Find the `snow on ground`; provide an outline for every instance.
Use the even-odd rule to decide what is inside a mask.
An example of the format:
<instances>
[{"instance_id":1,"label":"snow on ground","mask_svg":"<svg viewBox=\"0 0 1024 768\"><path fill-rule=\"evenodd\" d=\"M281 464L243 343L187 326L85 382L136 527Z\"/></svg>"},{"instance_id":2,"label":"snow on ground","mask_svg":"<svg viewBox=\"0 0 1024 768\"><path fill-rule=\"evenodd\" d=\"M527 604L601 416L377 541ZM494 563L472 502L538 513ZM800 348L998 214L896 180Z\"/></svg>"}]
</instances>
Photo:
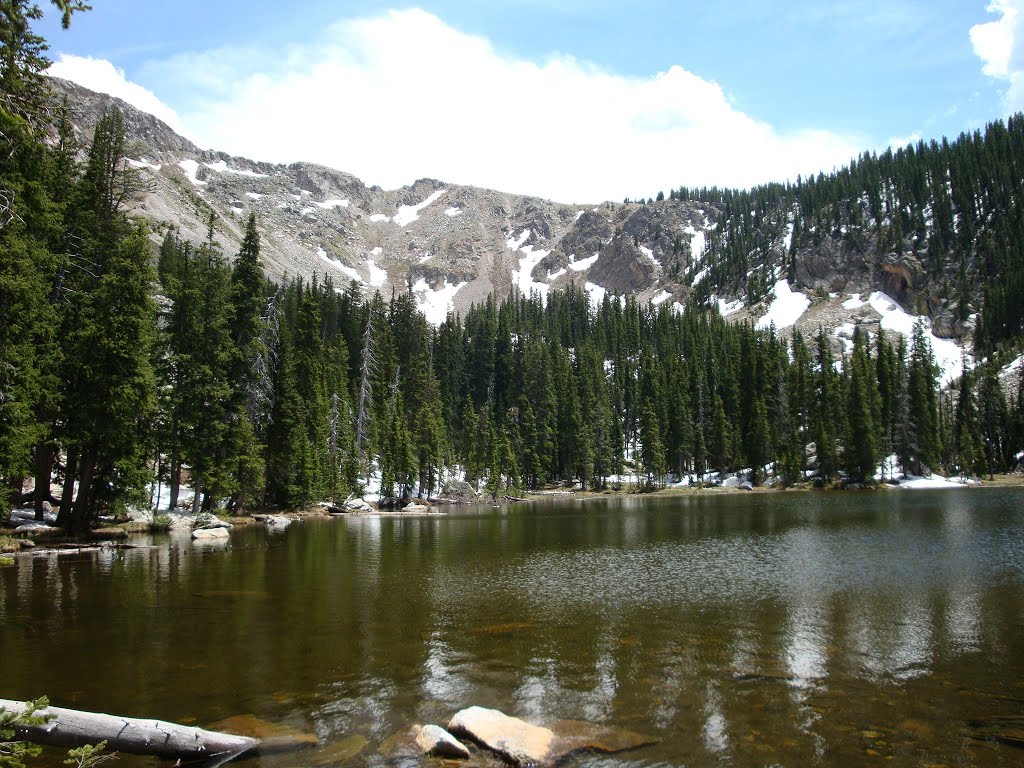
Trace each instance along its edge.
<instances>
[{"instance_id":1,"label":"snow on ground","mask_svg":"<svg viewBox=\"0 0 1024 768\"><path fill-rule=\"evenodd\" d=\"M387 222L391 220L389 216L380 213L370 214L369 220L376 223Z\"/></svg>"},{"instance_id":2,"label":"snow on ground","mask_svg":"<svg viewBox=\"0 0 1024 768\"><path fill-rule=\"evenodd\" d=\"M594 264L599 257L599 253L595 253L591 256L584 259L571 261L568 266L574 271L579 272L586 270Z\"/></svg>"},{"instance_id":3,"label":"snow on ground","mask_svg":"<svg viewBox=\"0 0 1024 768\"><path fill-rule=\"evenodd\" d=\"M677 315L682 315L686 312L684 305L677 301L674 301L672 307L673 312Z\"/></svg>"},{"instance_id":4,"label":"snow on ground","mask_svg":"<svg viewBox=\"0 0 1024 768\"><path fill-rule=\"evenodd\" d=\"M661 265L660 264L655 257L652 250L650 248L643 246L638 246L638 247L642 254L650 260L656 267Z\"/></svg>"},{"instance_id":5,"label":"snow on ground","mask_svg":"<svg viewBox=\"0 0 1024 768\"><path fill-rule=\"evenodd\" d=\"M453 206L445 209L445 215L451 217L455 217L460 215L463 213L463 209Z\"/></svg>"},{"instance_id":6,"label":"snow on ground","mask_svg":"<svg viewBox=\"0 0 1024 768\"><path fill-rule=\"evenodd\" d=\"M372 287L380 287L384 285L388 276L386 271L378 267L377 266L373 258L368 258L366 261L369 272L369 282Z\"/></svg>"},{"instance_id":7,"label":"snow on ground","mask_svg":"<svg viewBox=\"0 0 1024 768\"><path fill-rule=\"evenodd\" d=\"M513 237L506 241L507 248L513 251L519 250L531 234L531 230L527 229L524 229L518 238Z\"/></svg>"},{"instance_id":8,"label":"snow on ground","mask_svg":"<svg viewBox=\"0 0 1024 768\"><path fill-rule=\"evenodd\" d=\"M190 182L196 186L205 186L208 182L197 179L197 173L199 168L199 164L196 160L187 159L179 161L178 165L185 173Z\"/></svg>"},{"instance_id":9,"label":"snow on ground","mask_svg":"<svg viewBox=\"0 0 1024 768\"><path fill-rule=\"evenodd\" d=\"M581 209L576 212L575 216L575 220L578 221L578 220L585 212L585 211Z\"/></svg>"},{"instance_id":10,"label":"snow on ground","mask_svg":"<svg viewBox=\"0 0 1024 768\"><path fill-rule=\"evenodd\" d=\"M787 231L783 238L783 243L786 253L790 251L792 244L792 239L794 232L794 225L793 221L789 221L787 225Z\"/></svg>"},{"instance_id":11,"label":"snow on ground","mask_svg":"<svg viewBox=\"0 0 1024 768\"><path fill-rule=\"evenodd\" d=\"M548 273L547 280L551 282L561 277L567 273L567 269L562 268L552 273Z\"/></svg>"},{"instance_id":12,"label":"snow on ground","mask_svg":"<svg viewBox=\"0 0 1024 768\"><path fill-rule=\"evenodd\" d=\"M351 202L347 199L335 199L331 198L322 202L315 202L314 205L322 209L330 209L339 207L343 208L347 208Z\"/></svg>"},{"instance_id":13,"label":"snow on ground","mask_svg":"<svg viewBox=\"0 0 1024 768\"><path fill-rule=\"evenodd\" d=\"M213 163L203 163L207 168L218 173L226 173L253 178L266 178L267 174L244 170L233 169L228 167L226 161L222 160Z\"/></svg>"},{"instance_id":14,"label":"snow on ground","mask_svg":"<svg viewBox=\"0 0 1024 768\"><path fill-rule=\"evenodd\" d=\"M860 298L861 294L859 293L852 293L848 299L841 304L846 310L854 310L865 305L867 302Z\"/></svg>"},{"instance_id":15,"label":"snow on ground","mask_svg":"<svg viewBox=\"0 0 1024 768\"><path fill-rule=\"evenodd\" d=\"M811 300L801 292L794 292L785 279L777 281L772 290L774 298L766 314L756 322L756 327L760 329L769 328L773 323L777 331L794 325L808 308Z\"/></svg>"},{"instance_id":16,"label":"snow on ground","mask_svg":"<svg viewBox=\"0 0 1024 768\"><path fill-rule=\"evenodd\" d=\"M666 301L673 295L667 291L663 290L651 300L651 305L658 306Z\"/></svg>"},{"instance_id":17,"label":"snow on ground","mask_svg":"<svg viewBox=\"0 0 1024 768\"><path fill-rule=\"evenodd\" d=\"M730 302L724 299L718 298L717 303L721 317L727 317L739 311L743 308L743 303L740 299Z\"/></svg>"},{"instance_id":18,"label":"snow on ground","mask_svg":"<svg viewBox=\"0 0 1024 768\"><path fill-rule=\"evenodd\" d=\"M345 265L338 260L331 258L322 247L317 250L318 257L329 265L343 273L351 279L361 283L365 283L365 281L354 268Z\"/></svg>"},{"instance_id":19,"label":"snow on ground","mask_svg":"<svg viewBox=\"0 0 1024 768\"><path fill-rule=\"evenodd\" d=\"M421 257L419 258L417 263L421 265L424 264L432 258L432 254L426 253Z\"/></svg>"},{"instance_id":20,"label":"snow on ground","mask_svg":"<svg viewBox=\"0 0 1024 768\"><path fill-rule=\"evenodd\" d=\"M696 287L707 275L709 271L709 267L702 267L693 277L691 281L691 286Z\"/></svg>"},{"instance_id":21,"label":"snow on ground","mask_svg":"<svg viewBox=\"0 0 1024 768\"><path fill-rule=\"evenodd\" d=\"M530 229L524 229L518 238L511 238L505 242L509 249L524 254L520 258L519 270L512 270L512 281L525 296L530 296L532 292L538 293L545 304L549 287L547 283L535 282L532 277L533 269L549 254L551 250L534 250L534 246L524 244L531 234Z\"/></svg>"},{"instance_id":22,"label":"snow on ground","mask_svg":"<svg viewBox=\"0 0 1024 768\"><path fill-rule=\"evenodd\" d=\"M245 196L251 199L256 200L260 199L264 196L262 194L253 192L245 192Z\"/></svg>"},{"instance_id":23,"label":"snow on ground","mask_svg":"<svg viewBox=\"0 0 1024 768\"><path fill-rule=\"evenodd\" d=\"M694 264L702 257L706 246L706 236L704 232L696 229L692 226L687 226L683 231L691 236L690 244L691 254L691 258ZM700 281L696 277L694 281Z\"/></svg>"},{"instance_id":24,"label":"snow on ground","mask_svg":"<svg viewBox=\"0 0 1024 768\"><path fill-rule=\"evenodd\" d=\"M844 352L848 355L852 354L854 346L853 339L856 326L851 322L847 322L837 327L833 333L837 338L841 340L844 346Z\"/></svg>"},{"instance_id":25,"label":"snow on ground","mask_svg":"<svg viewBox=\"0 0 1024 768\"><path fill-rule=\"evenodd\" d=\"M898 479L899 487L910 489L939 489L960 487L964 487L965 483L952 480L936 474L934 474L930 477L921 477L910 475L905 476Z\"/></svg>"},{"instance_id":26,"label":"snow on ground","mask_svg":"<svg viewBox=\"0 0 1024 768\"><path fill-rule=\"evenodd\" d=\"M133 168L138 169L148 169L155 172L160 170L162 166L158 163L154 164L149 162L144 158L138 160L132 159L127 160L128 164Z\"/></svg>"},{"instance_id":27,"label":"snow on ground","mask_svg":"<svg viewBox=\"0 0 1024 768\"><path fill-rule=\"evenodd\" d=\"M463 282L456 285L450 285L446 277L443 287L435 290L428 285L425 279L421 278L414 284L412 289L416 297L417 308L432 325L439 326L444 322L449 312L454 311L454 296L469 282Z\"/></svg>"},{"instance_id":28,"label":"snow on ground","mask_svg":"<svg viewBox=\"0 0 1024 768\"><path fill-rule=\"evenodd\" d=\"M382 246L377 246L370 251L370 255L375 257L380 256L383 252Z\"/></svg>"},{"instance_id":29,"label":"snow on ground","mask_svg":"<svg viewBox=\"0 0 1024 768\"><path fill-rule=\"evenodd\" d=\"M401 227L404 227L418 219L420 211L425 208L445 194L448 190L437 190L420 203L412 206L406 205L399 206L397 213L393 217L393 222Z\"/></svg>"},{"instance_id":30,"label":"snow on ground","mask_svg":"<svg viewBox=\"0 0 1024 768\"><path fill-rule=\"evenodd\" d=\"M929 342L937 364L940 370L940 384L947 385L959 378L963 372L963 352L954 340L938 338L932 331L930 319L926 316L914 316L907 313L889 296L881 292L873 292L867 301L882 317L880 325L885 331L894 331L911 338L914 326L919 321L924 321L926 328L926 338ZM973 365L973 357L967 356L968 366Z\"/></svg>"},{"instance_id":31,"label":"snow on ground","mask_svg":"<svg viewBox=\"0 0 1024 768\"><path fill-rule=\"evenodd\" d=\"M596 309L600 307L607 292L606 289L589 281L585 282L584 289L588 296L592 308Z\"/></svg>"},{"instance_id":32,"label":"snow on ground","mask_svg":"<svg viewBox=\"0 0 1024 768\"><path fill-rule=\"evenodd\" d=\"M1015 360L1004 367L999 374L1001 378L1010 380L1019 379L1019 373L1024 367L1024 355L1022 355Z\"/></svg>"}]
</instances>

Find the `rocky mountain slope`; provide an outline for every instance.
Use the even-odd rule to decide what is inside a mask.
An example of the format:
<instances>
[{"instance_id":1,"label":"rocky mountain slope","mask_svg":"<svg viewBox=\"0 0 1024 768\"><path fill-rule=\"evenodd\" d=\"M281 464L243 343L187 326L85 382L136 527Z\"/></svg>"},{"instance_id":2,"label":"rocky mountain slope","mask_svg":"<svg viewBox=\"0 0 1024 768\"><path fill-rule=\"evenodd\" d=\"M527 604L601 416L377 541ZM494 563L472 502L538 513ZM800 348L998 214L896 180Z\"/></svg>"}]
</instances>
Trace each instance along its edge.
<instances>
[{"instance_id":1,"label":"rocky mountain slope","mask_svg":"<svg viewBox=\"0 0 1024 768\"><path fill-rule=\"evenodd\" d=\"M124 112L133 149L130 161L149 186L135 210L154 225L154 243L173 225L186 239L204 240L212 213L215 237L229 255L238 249L246 216L255 211L260 226L264 265L271 277L329 275L340 288L354 281L366 290L412 290L422 311L436 324L451 310L461 311L493 294L504 296L514 289L542 295L573 282L584 287L594 303L608 294L682 306L694 295L738 319L784 328L795 325L812 334L824 326L838 348L851 342L853 323L882 324L902 332L909 331L918 294L928 292L927 278L905 255L858 248L828 239L799 254L791 288L785 279L792 231L779 226L757 267L766 288L758 297L744 282L718 280L707 248L722 215L721 205L673 198L656 202L571 205L426 179L393 191L367 185L348 173L309 163L274 165L198 148L156 118L108 96L54 78L57 92L68 96L82 141L87 142L102 111L115 102ZM948 380L959 367L960 349L953 340L932 337ZM970 323L942 322L936 330L962 344L970 340ZM941 307L928 313L941 319Z\"/></svg>"}]
</instances>

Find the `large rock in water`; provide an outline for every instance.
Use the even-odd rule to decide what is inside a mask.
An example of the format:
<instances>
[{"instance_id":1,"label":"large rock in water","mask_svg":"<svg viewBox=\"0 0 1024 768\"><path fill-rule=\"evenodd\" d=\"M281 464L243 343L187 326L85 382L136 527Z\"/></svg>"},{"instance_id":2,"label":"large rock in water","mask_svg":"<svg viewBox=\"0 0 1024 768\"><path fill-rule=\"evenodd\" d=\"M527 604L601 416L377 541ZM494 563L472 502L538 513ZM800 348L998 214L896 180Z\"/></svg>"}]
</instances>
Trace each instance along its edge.
<instances>
[{"instance_id":1,"label":"large rock in water","mask_svg":"<svg viewBox=\"0 0 1024 768\"><path fill-rule=\"evenodd\" d=\"M424 755L446 758L467 759L471 756L469 750L450 733L437 725L427 725L420 727L414 726L415 740Z\"/></svg>"},{"instance_id":2,"label":"large rock in water","mask_svg":"<svg viewBox=\"0 0 1024 768\"><path fill-rule=\"evenodd\" d=\"M474 706L458 712L449 722L448 731L457 736L468 738L494 752L507 761L519 766L529 766L547 763L556 737L553 731L506 715L497 710Z\"/></svg>"}]
</instances>

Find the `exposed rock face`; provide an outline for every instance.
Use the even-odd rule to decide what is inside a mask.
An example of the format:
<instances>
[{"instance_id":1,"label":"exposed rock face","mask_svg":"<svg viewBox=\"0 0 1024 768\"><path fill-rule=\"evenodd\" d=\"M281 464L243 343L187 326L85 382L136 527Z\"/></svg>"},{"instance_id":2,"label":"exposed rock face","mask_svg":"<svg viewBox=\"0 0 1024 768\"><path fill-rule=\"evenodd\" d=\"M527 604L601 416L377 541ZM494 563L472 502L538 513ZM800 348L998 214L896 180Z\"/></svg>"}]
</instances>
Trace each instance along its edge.
<instances>
[{"instance_id":1,"label":"exposed rock face","mask_svg":"<svg viewBox=\"0 0 1024 768\"><path fill-rule=\"evenodd\" d=\"M716 204L669 199L650 203L565 204L424 178L395 191L367 185L350 174L311 163L272 165L197 147L157 119L112 98L54 78L55 89L70 100L80 140L87 143L104 108L117 104L123 111L133 149L129 161L150 188L133 210L152 224L154 247L173 226L185 240L205 241L209 216L215 216L214 237L229 258L237 252L249 213L256 214L261 234L261 260L270 278L328 276L339 290L353 286L363 294L409 291L430 322L440 325L449 311L461 312L493 295L503 299L513 289L541 294L572 284L585 287L594 305L605 295L684 303L696 292L712 305L735 306L762 296L775 280L790 274L794 288L812 294L816 302L833 302L824 312L811 309L796 323L807 336L823 327L829 335L848 324L879 317L860 317L842 306L846 295L883 290L909 312L928 311L939 334L968 341L973 328L952 316L948 295L939 300L941 285L912 253L882 253L873 237L860 232L823 232L812 238L804 231L794 255L785 231L774 229L747 275L716 274L714 259L704 259L707 244L723 236L717 229L725 208ZM731 320L756 320L766 313L768 299L736 311ZM756 272L761 286L757 292L747 290Z\"/></svg>"},{"instance_id":2,"label":"exposed rock face","mask_svg":"<svg viewBox=\"0 0 1024 768\"><path fill-rule=\"evenodd\" d=\"M458 712L448 724L448 731L457 736L468 738L500 755L504 759L517 766L528 766L545 763L548 759L556 737L553 731L506 715L497 710L475 706Z\"/></svg>"}]
</instances>

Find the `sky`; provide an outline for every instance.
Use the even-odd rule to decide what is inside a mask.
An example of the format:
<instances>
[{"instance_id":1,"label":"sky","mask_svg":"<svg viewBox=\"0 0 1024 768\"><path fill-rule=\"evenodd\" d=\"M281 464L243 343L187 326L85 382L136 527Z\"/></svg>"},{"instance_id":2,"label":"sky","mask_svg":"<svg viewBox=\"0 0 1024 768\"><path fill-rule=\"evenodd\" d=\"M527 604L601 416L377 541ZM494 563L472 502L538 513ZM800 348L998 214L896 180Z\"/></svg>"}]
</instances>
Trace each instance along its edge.
<instances>
[{"instance_id":1,"label":"sky","mask_svg":"<svg viewBox=\"0 0 1024 768\"><path fill-rule=\"evenodd\" d=\"M313 161L355 174L367 183L393 189L426 177L574 203L646 197L681 186L745 187L838 168L863 151L959 135L1024 108L1024 0L786 0L732 0L728 3L652 0L641 3L604 0L437 0L410 5L373 1L179 0L167 4L130 0L91 0L92 11L74 16L70 30L60 30L58 13L50 8L34 28L49 41L53 73L117 96L160 117L200 146L268 162Z\"/></svg>"}]
</instances>

